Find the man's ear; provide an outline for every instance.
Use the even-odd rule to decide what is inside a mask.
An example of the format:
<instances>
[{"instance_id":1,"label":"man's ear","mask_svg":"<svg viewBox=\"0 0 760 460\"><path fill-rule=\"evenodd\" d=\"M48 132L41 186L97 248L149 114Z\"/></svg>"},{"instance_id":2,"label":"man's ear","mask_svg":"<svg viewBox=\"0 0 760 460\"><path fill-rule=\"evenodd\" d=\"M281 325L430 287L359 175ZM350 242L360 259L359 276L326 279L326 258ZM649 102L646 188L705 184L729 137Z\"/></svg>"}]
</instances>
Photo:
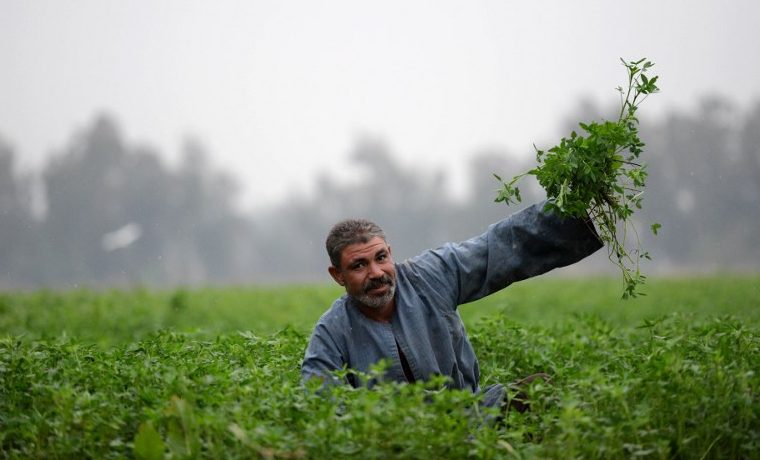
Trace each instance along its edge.
<instances>
[{"instance_id":1,"label":"man's ear","mask_svg":"<svg viewBox=\"0 0 760 460\"><path fill-rule=\"evenodd\" d=\"M345 284L344 281L343 276L340 270L334 266L332 266L332 265L328 267L328 271L333 279L334 279L336 283L342 286Z\"/></svg>"}]
</instances>

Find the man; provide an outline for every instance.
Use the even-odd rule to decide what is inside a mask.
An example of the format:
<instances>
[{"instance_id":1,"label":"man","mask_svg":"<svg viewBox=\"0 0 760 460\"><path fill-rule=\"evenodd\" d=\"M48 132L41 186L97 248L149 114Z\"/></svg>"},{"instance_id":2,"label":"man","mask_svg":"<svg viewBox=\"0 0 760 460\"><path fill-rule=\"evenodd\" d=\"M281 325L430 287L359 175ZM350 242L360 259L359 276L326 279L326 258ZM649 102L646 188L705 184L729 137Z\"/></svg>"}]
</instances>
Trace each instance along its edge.
<instances>
[{"instance_id":1,"label":"man","mask_svg":"<svg viewBox=\"0 0 760 460\"><path fill-rule=\"evenodd\" d=\"M345 367L367 373L372 365L384 359L389 362L384 378L401 382L423 381L435 375L448 376L450 387L479 392L479 365L457 310L458 306L482 298L513 283L583 259L602 246L591 222L583 219L567 219L543 210L543 204L536 204L490 226L482 235L460 243L450 243L399 263L394 263L390 247L382 230L374 223L364 220L347 220L334 225L327 238L326 247L331 263L329 273L346 291L319 320L312 334L302 365L303 380L315 377L335 383L334 371ZM500 385L489 389L484 397L488 406L503 402L504 388ZM346 382L356 387L363 383L350 373Z\"/></svg>"}]
</instances>

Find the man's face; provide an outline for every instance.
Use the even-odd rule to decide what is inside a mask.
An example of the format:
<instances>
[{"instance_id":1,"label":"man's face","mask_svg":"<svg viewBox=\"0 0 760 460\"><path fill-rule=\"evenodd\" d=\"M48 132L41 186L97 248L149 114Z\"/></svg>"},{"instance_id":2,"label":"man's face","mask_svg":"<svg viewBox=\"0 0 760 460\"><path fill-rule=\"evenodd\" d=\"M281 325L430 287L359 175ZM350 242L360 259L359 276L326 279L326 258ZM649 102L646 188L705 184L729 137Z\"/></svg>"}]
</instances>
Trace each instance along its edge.
<instances>
[{"instance_id":1,"label":"man's face","mask_svg":"<svg viewBox=\"0 0 760 460\"><path fill-rule=\"evenodd\" d=\"M394 299L396 275L390 248L382 238L374 237L366 243L351 244L342 250L340 268L329 266L329 271L335 281L344 286L347 293L362 304L372 308L379 309L389 304Z\"/></svg>"}]
</instances>

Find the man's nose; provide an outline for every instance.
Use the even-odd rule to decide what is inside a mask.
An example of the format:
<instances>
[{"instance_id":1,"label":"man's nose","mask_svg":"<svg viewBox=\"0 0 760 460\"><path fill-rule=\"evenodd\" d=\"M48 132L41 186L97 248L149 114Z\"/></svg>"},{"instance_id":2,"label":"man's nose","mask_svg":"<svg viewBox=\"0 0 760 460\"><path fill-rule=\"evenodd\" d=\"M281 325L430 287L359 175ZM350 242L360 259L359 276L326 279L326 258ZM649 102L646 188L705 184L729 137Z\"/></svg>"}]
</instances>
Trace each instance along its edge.
<instances>
[{"instance_id":1,"label":"man's nose","mask_svg":"<svg viewBox=\"0 0 760 460\"><path fill-rule=\"evenodd\" d=\"M379 278L385 275L381 268L379 264L375 263L371 263L369 267L370 267L370 275L373 279L375 278Z\"/></svg>"}]
</instances>

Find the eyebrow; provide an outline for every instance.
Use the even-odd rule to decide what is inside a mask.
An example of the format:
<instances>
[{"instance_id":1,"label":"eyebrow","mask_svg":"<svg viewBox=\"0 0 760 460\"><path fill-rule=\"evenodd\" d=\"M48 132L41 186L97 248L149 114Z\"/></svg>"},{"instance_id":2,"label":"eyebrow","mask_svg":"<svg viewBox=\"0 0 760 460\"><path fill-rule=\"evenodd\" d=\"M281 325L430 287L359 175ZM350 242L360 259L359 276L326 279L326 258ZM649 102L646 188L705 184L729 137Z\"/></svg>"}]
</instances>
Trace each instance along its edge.
<instances>
[{"instance_id":1,"label":"eyebrow","mask_svg":"<svg viewBox=\"0 0 760 460\"><path fill-rule=\"evenodd\" d=\"M357 257L349 260L347 264L347 266L352 266L356 264L357 263L365 261L369 259L368 257L362 257ZM376 251L372 257L375 258L384 253L387 254L388 252L387 248L382 248L377 251Z\"/></svg>"}]
</instances>

